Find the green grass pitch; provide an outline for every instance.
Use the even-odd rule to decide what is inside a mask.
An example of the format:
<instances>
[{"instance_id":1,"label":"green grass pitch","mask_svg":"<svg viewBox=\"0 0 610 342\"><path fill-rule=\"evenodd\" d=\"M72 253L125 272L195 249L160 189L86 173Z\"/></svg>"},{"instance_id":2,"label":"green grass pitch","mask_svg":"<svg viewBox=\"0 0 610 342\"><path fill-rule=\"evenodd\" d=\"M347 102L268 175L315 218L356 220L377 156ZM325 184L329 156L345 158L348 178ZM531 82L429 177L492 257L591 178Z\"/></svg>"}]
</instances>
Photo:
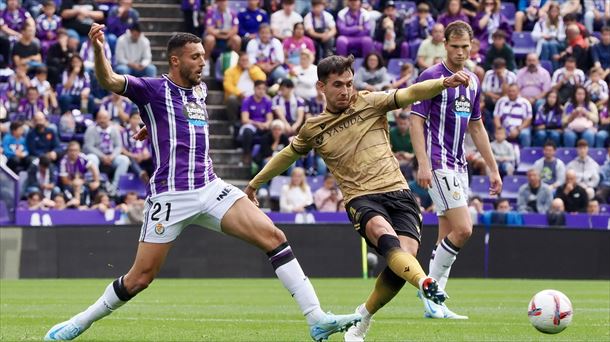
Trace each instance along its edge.
<instances>
[{"instance_id":1,"label":"green grass pitch","mask_svg":"<svg viewBox=\"0 0 610 342\"><path fill-rule=\"evenodd\" d=\"M505 280L451 279L447 290L451 296L448 303L455 312L471 316L469 321L424 320L422 306L415 294L415 290L407 285L395 299L377 314L366 341L610 341L610 281ZM310 341L306 324L296 305L278 281L274 279L158 279L151 287L115 313L94 325L78 339L85 341ZM86 308L99 296L110 280L93 279L79 280L0 280L0 341L40 340L51 326ZM575 313L571 326L559 335L543 335L530 326L526 313L528 303L535 292L548 288L556 289L565 293L572 301ZM349 313L364 300L374 285L374 280L348 279L312 279L324 309L339 313ZM332 335L330 341L342 341L342 334Z\"/></svg>"}]
</instances>

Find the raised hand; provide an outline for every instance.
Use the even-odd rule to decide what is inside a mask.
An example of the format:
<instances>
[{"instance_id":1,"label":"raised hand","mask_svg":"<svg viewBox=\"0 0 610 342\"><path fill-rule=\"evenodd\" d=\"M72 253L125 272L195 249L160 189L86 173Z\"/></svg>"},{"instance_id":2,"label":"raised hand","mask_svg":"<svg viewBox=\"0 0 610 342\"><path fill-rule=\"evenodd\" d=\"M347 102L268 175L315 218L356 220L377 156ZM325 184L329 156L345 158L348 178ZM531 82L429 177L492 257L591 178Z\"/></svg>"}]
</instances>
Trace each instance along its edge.
<instances>
[{"instance_id":1,"label":"raised hand","mask_svg":"<svg viewBox=\"0 0 610 342\"><path fill-rule=\"evenodd\" d=\"M105 25L101 24L93 23L91 27L90 31L88 35L93 45L93 47L99 49L100 51L103 50L105 39L103 30L105 29Z\"/></svg>"},{"instance_id":2,"label":"raised hand","mask_svg":"<svg viewBox=\"0 0 610 342\"><path fill-rule=\"evenodd\" d=\"M459 71L451 76L444 79L443 84L446 88L454 88L462 85L466 87L468 87L469 86L470 78L469 74L464 71Z\"/></svg>"}]
</instances>

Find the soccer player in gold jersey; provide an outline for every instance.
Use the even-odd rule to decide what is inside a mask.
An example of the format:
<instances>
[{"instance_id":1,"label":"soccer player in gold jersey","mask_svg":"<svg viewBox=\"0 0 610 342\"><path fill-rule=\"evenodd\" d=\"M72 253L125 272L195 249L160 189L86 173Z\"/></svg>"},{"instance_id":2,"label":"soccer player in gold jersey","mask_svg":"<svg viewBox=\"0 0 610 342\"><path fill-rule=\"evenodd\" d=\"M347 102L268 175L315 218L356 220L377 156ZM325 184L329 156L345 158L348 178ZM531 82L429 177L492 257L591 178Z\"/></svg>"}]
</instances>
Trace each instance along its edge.
<instances>
[{"instance_id":1,"label":"soccer player in gold jersey","mask_svg":"<svg viewBox=\"0 0 610 342\"><path fill-rule=\"evenodd\" d=\"M330 172L334 175L345 198L347 213L355 228L371 247L384 257L388 265L379 276L374 289L367 301L356 309L363 317L362 322L346 334L346 340L362 340L370 324L372 315L392 299L407 281L418 289L428 298L439 304L445 300L446 294L439 288L436 280L426 275L415 257L420 243L420 230L422 219L418 204L399 168L399 164L393 155L388 136L387 112L436 96L448 87L468 86L469 76L463 72L456 73L450 77L428 80L403 89L382 92L356 91L353 84L353 57L331 56L319 61L316 88L326 96L327 104L323 114L308 119L289 146L273 157L265 167L248 185L245 191L249 198L256 204L256 189L284 171L298 159L313 149L323 158Z\"/></svg>"}]
</instances>

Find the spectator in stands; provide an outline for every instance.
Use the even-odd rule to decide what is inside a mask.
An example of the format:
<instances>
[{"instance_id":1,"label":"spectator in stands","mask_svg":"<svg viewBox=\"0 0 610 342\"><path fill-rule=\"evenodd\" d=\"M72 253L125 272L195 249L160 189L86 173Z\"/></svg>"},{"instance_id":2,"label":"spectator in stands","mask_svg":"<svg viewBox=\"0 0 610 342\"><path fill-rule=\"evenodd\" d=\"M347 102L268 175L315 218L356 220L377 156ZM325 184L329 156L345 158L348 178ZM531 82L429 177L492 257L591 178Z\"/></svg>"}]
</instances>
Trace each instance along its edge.
<instances>
[{"instance_id":1,"label":"spectator in stands","mask_svg":"<svg viewBox=\"0 0 610 342\"><path fill-rule=\"evenodd\" d=\"M40 46L35 40L35 26L27 24L23 27L19 41L14 44L12 52L12 57L14 65L25 65L29 68L33 68L42 65L42 59Z\"/></svg>"},{"instance_id":2,"label":"spectator in stands","mask_svg":"<svg viewBox=\"0 0 610 342\"><path fill-rule=\"evenodd\" d=\"M99 169L81 150L80 144L76 141L71 141L68 145L66 153L60 162L59 173L59 177L62 189L64 194L71 203L74 198L77 206L84 205L88 205L90 194L96 192L101 185L100 178ZM87 175L90 175L90 181L86 181ZM68 207L72 205L69 202Z\"/></svg>"},{"instance_id":3,"label":"spectator in stands","mask_svg":"<svg viewBox=\"0 0 610 342\"><path fill-rule=\"evenodd\" d=\"M40 112L44 113L46 116L48 113L47 108L45 108L44 100L40 96L36 87L29 87L27 91L26 97L22 98L19 102L17 109L17 117L19 120L23 120L30 123L35 113Z\"/></svg>"},{"instance_id":4,"label":"spectator in stands","mask_svg":"<svg viewBox=\"0 0 610 342\"><path fill-rule=\"evenodd\" d=\"M507 175L513 175L515 169L516 155L514 146L506 140L506 130L502 127L498 127L495 131L495 140L491 144L491 148L497 163L500 174L503 177Z\"/></svg>"},{"instance_id":5,"label":"spectator in stands","mask_svg":"<svg viewBox=\"0 0 610 342\"><path fill-rule=\"evenodd\" d=\"M325 10L326 4L326 0L313 0L311 3L312 7L310 12L304 18L305 31L308 36L313 39L316 47L315 54L318 60L332 55L335 45L335 37L337 33L336 23L333 16Z\"/></svg>"},{"instance_id":6,"label":"spectator in stands","mask_svg":"<svg viewBox=\"0 0 610 342\"><path fill-rule=\"evenodd\" d=\"M43 14L40 14L36 19L36 35L41 44L42 53L44 56L50 47L57 42L57 38L58 30L61 26L61 17L55 14L56 10L56 6L54 0L45 0L42 7Z\"/></svg>"},{"instance_id":7,"label":"spectator in stands","mask_svg":"<svg viewBox=\"0 0 610 342\"><path fill-rule=\"evenodd\" d=\"M577 176L574 170L568 170L566 173L566 183L558 188L555 197L560 198L564 202L565 208L565 212L572 213L585 212L589 201L587 191L577 183Z\"/></svg>"},{"instance_id":8,"label":"spectator in stands","mask_svg":"<svg viewBox=\"0 0 610 342\"><path fill-rule=\"evenodd\" d=\"M112 121L116 123L120 126L127 126L130 120L130 116L134 110L138 110L131 101L125 97L112 92L111 94L101 100L101 106L104 110L108 112Z\"/></svg>"},{"instance_id":9,"label":"spectator in stands","mask_svg":"<svg viewBox=\"0 0 610 342\"><path fill-rule=\"evenodd\" d=\"M32 120L34 125L34 127L27 132L26 139L27 152L33 157L37 158L43 155L47 156L52 162L58 161L62 150L58 136L56 131L48 127L48 123L45 114L41 112L39 112L34 115Z\"/></svg>"},{"instance_id":10,"label":"spectator in stands","mask_svg":"<svg viewBox=\"0 0 610 342\"><path fill-rule=\"evenodd\" d=\"M228 0L215 0L215 6L209 6L206 16L206 27L203 41L206 55L206 60L211 60L212 56L216 56L227 49L229 40L234 40L237 46L241 46L241 39L238 33L238 19L234 12L228 7Z\"/></svg>"},{"instance_id":11,"label":"spectator in stands","mask_svg":"<svg viewBox=\"0 0 610 342\"><path fill-rule=\"evenodd\" d=\"M318 79L317 76L317 66L312 64L314 60L314 56L312 52L307 49L305 49L300 52L300 64L291 69L290 74L295 85L295 89L294 91L296 96L301 98L308 102L315 98L317 95L316 83Z\"/></svg>"},{"instance_id":12,"label":"spectator in stands","mask_svg":"<svg viewBox=\"0 0 610 342\"><path fill-rule=\"evenodd\" d=\"M444 43L444 27L438 23L433 26L431 33L431 36L424 40L419 47L417 54L417 65L421 71L443 60L446 56L446 49Z\"/></svg>"},{"instance_id":13,"label":"spectator in stands","mask_svg":"<svg viewBox=\"0 0 610 342\"><path fill-rule=\"evenodd\" d=\"M254 82L254 95L248 97L242 102L241 111L241 127L238 136L238 140L241 144L243 149L242 163L247 166L251 165L252 159L252 149L255 136L262 136L267 132L273 119L272 106L272 102L266 95L267 87L265 81L259 80Z\"/></svg>"},{"instance_id":14,"label":"spectator in stands","mask_svg":"<svg viewBox=\"0 0 610 342\"><path fill-rule=\"evenodd\" d=\"M315 192L313 196L315 205L317 211L322 212L336 212L345 210L343 203L343 197L341 192L338 188L335 179L331 173L325 174L323 186Z\"/></svg>"},{"instance_id":15,"label":"spectator in stands","mask_svg":"<svg viewBox=\"0 0 610 342\"><path fill-rule=\"evenodd\" d=\"M431 35L431 31L435 25L435 21L433 17L430 13L430 6L426 2L422 2L417 5L417 10L416 14L412 18L412 20L408 23L407 34L407 40L412 41L418 39L422 40L427 38Z\"/></svg>"},{"instance_id":16,"label":"spectator in stands","mask_svg":"<svg viewBox=\"0 0 610 342\"><path fill-rule=\"evenodd\" d=\"M144 199L139 199L137 193L132 191L127 193L124 197L123 202L116 207L116 209L120 210L122 214L122 217L126 217L123 221L124 224L142 224L143 220L144 204Z\"/></svg>"},{"instance_id":17,"label":"spectator in stands","mask_svg":"<svg viewBox=\"0 0 610 342\"><path fill-rule=\"evenodd\" d=\"M511 71L506 68L506 61L502 58L498 58L493 61L493 69L487 71L483 79L482 86L482 90L485 95L486 105L488 109L493 110L495 107L497 111L496 103L500 100L500 98L506 94L509 86L517 83L517 76ZM518 85L517 88L519 90Z\"/></svg>"},{"instance_id":18,"label":"spectator in stands","mask_svg":"<svg viewBox=\"0 0 610 342\"><path fill-rule=\"evenodd\" d=\"M564 51L552 57L555 60L565 60L570 57L574 58L579 69L583 70L587 70L591 67L590 52L590 47L588 42L584 35L581 33L577 24L568 24L566 30L566 42L567 46Z\"/></svg>"},{"instance_id":19,"label":"spectator in stands","mask_svg":"<svg viewBox=\"0 0 610 342\"><path fill-rule=\"evenodd\" d=\"M405 113L400 113L396 118L396 126L391 128L389 133L390 143L392 151L400 166L401 171L407 180L411 178L414 159L415 156L409 132L410 126L410 122L409 115Z\"/></svg>"},{"instance_id":20,"label":"spectator in stands","mask_svg":"<svg viewBox=\"0 0 610 342\"><path fill-rule=\"evenodd\" d=\"M27 170L27 177L24 186L26 194L37 192L41 193L43 197L53 199L55 195L60 193L61 191L57 185L58 177L58 171L56 166L45 156L41 156L38 160L38 162L32 163Z\"/></svg>"},{"instance_id":21,"label":"spectator in stands","mask_svg":"<svg viewBox=\"0 0 610 342\"><path fill-rule=\"evenodd\" d=\"M239 23L238 30L239 36L243 39L246 44L250 40L255 38L259 30L259 26L264 23L269 24L269 17L266 11L260 8L260 0L247 0L247 7L238 13L238 19Z\"/></svg>"},{"instance_id":22,"label":"spectator in stands","mask_svg":"<svg viewBox=\"0 0 610 342\"><path fill-rule=\"evenodd\" d=\"M452 22L460 20L469 23L470 21L469 17L466 15L462 9L462 4L461 0L450 0L446 2L446 8L444 12L439 16L436 22L441 24L445 27Z\"/></svg>"},{"instance_id":23,"label":"spectator in stands","mask_svg":"<svg viewBox=\"0 0 610 342\"><path fill-rule=\"evenodd\" d=\"M26 25L36 26L31 14L26 9L21 7L19 0L7 0L6 3L7 6L5 10L0 13L3 25L0 25L4 33L8 35L12 42L14 42L20 38L21 32Z\"/></svg>"},{"instance_id":24,"label":"spectator in stands","mask_svg":"<svg viewBox=\"0 0 610 342\"><path fill-rule=\"evenodd\" d=\"M52 200L42 197L42 194L39 192L33 192L28 194L27 199L27 210L48 210L54 207L55 203Z\"/></svg>"},{"instance_id":25,"label":"spectator in stands","mask_svg":"<svg viewBox=\"0 0 610 342\"><path fill-rule=\"evenodd\" d=\"M519 95L519 86L514 83L508 86L507 95L499 99L496 105L494 113L494 119L496 128L502 127L506 130L509 142L519 142L520 146L525 147L531 146L531 125L533 116L531 104L524 98Z\"/></svg>"},{"instance_id":26,"label":"spectator in stands","mask_svg":"<svg viewBox=\"0 0 610 342\"><path fill-rule=\"evenodd\" d=\"M26 170L30 164L30 160L24 135L24 123L21 121L12 121L10 125L10 133L5 135L2 140L2 145L4 154L7 158L7 166L17 174L21 171Z\"/></svg>"},{"instance_id":27,"label":"spectator in stands","mask_svg":"<svg viewBox=\"0 0 610 342\"><path fill-rule=\"evenodd\" d=\"M391 83L391 79L385 66L383 58L377 52L372 52L365 56L362 67L356 70L354 76L354 85L357 90L380 91L379 90L387 89Z\"/></svg>"},{"instance_id":28,"label":"spectator in stands","mask_svg":"<svg viewBox=\"0 0 610 342\"><path fill-rule=\"evenodd\" d=\"M237 41L236 39L231 39L233 40L229 40L227 44L228 48L217 57L214 63L214 75L218 81L224 81L224 72L230 68L235 66L238 62L239 57L239 53L243 51L241 47L242 43ZM202 74L205 75L205 72L210 68L206 65L203 70Z\"/></svg>"},{"instance_id":29,"label":"spectator in stands","mask_svg":"<svg viewBox=\"0 0 610 342\"><path fill-rule=\"evenodd\" d=\"M259 33L258 37L249 41L246 50L250 59L250 63L259 66L265 73L271 83L275 83L279 80L285 78L287 74L286 70L283 66L284 60L285 62L282 44L277 38L272 37L270 26L266 24L261 24L259 27Z\"/></svg>"},{"instance_id":30,"label":"spectator in stands","mask_svg":"<svg viewBox=\"0 0 610 342\"><path fill-rule=\"evenodd\" d=\"M608 154L606 160L600 169L600 182L596 193L596 197L600 199L604 203L610 203L610 147L607 147Z\"/></svg>"},{"instance_id":31,"label":"spectator in stands","mask_svg":"<svg viewBox=\"0 0 610 342\"><path fill-rule=\"evenodd\" d=\"M610 9L607 9L608 4L606 0L585 0L584 3L585 8L584 17L584 22L586 27L589 32L593 32L594 30L598 30L609 23L610 23Z\"/></svg>"},{"instance_id":32,"label":"spectator in stands","mask_svg":"<svg viewBox=\"0 0 610 342\"><path fill-rule=\"evenodd\" d=\"M406 62L401 65L400 74L397 79L396 79L390 84L389 88L394 89L400 89L405 88L415 83L417 76L413 64Z\"/></svg>"},{"instance_id":33,"label":"spectator in stands","mask_svg":"<svg viewBox=\"0 0 610 342\"><path fill-rule=\"evenodd\" d=\"M62 81L59 93L58 101L62 114L75 106L85 113L89 112L89 113L93 112L93 100L90 101L90 79L88 73L85 72L82 58L78 55L74 54L70 59L70 62L67 68L62 75Z\"/></svg>"},{"instance_id":34,"label":"spectator in stands","mask_svg":"<svg viewBox=\"0 0 610 342\"><path fill-rule=\"evenodd\" d=\"M577 183L586 190L590 200L593 198L595 193L595 189L598 185L600 181L600 166L593 158L588 155L589 147L586 140L580 139L577 145L577 150L578 156L573 160L567 164L567 171L575 171Z\"/></svg>"},{"instance_id":35,"label":"spectator in stands","mask_svg":"<svg viewBox=\"0 0 610 342\"><path fill-rule=\"evenodd\" d=\"M149 178L154 170L151 154L149 148L149 143L147 140L141 141L132 137L141 129L141 117L139 113L135 111L129 119L129 126L124 129L121 133L122 143L122 154L126 156L130 159L130 167L133 172L140 177L144 183L148 183Z\"/></svg>"},{"instance_id":36,"label":"spectator in stands","mask_svg":"<svg viewBox=\"0 0 610 342\"><path fill-rule=\"evenodd\" d=\"M347 6L339 11L337 15L337 24L339 35L336 41L336 54L345 56L352 50L359 52L358 56L367 56L373 49L373 42L371 36L371 25L368 11L362 8L361 0L347 0Z\"/></svg>"},{"instance_id":37,"label":"spectator in stands","mask_svg":"<svg viewBox=\"0 0 610 342\"><path fill-rule=\"evenodd\" d=\"M91 209L94 210L99 210L102 214L106 215L108 212L112 210L111 214L114 214L113 205L110 200L110 197L108 193L101 191L96 194L96 195L92 204Z\"/></svg>"},{"instance_id":38,"label":"spectator in stands","mask_svg":"<svg viewBox=\"0 0 610 342\"><path fill-rule=\"evenodd\" d=\"M294 92L294 83L289 79L284 79L280 84L279 92L272 100L272 110L275 117L283 122L285 126L284 132L289 136L293 136L297 133L304 121L305 109L305 101L301 98L297 97Z\"/></svg>"},{"instance_id":39,"label":"spectator in stands","mask_svg":"<svg viewBox=\"0 0 610 342\"><path fill-rule=\"evenodd\" d=\"M549 73L545 68L541 67L538 59L538 55L534 53L528 53L526 59L526 65L517 72L516 81L519 87L521 95L524 97L534 106L542 101L551 89L551 77Z\"/></svg>"},{"instance_id":40,"label":"spectator in stands","mask_svg":"<svg viewBox=\"0 0 610 342\"><path fill-rule=\"evenodd\" d=\"M505 198L498 198L494 203L494 210L499 213L509 213L512 209L509 200Z\"/></svg>"},{"instance_id":41,"label":"spectator in stands","mask_svg":"<svg viewBox=\"0 0 610 342\"><path fill-rule=\"evenodd\" d=\"M607 146L610 141L609 136L608 138L608 133L610 133L610 101L609 101L601 110L599 115L600 119L598 128L599 130L596 135L596 146ZM604 140L604 136L606 137Z\"/></svg>"},{"instance_id":42,"label":"spectator in stands","mask_svg":"<svg viewBox=\"0 0 610 342\"><path fill-rule=\"evenodd\" d=\"M62 24L65 28L74 30L82 37L86 37L90 29L93 22L102 22L104 19L104 13L99 8L95 0L62 0L60 10L60 15L63 19Z\"/></svg>"},{"instance_id":43,"label":"spectator in stands","mask_svg":"<svg viewBox=\"0 0 610 342\"><path fill-rule=\"evenodd\" d=\"M549 2L550 4L548 11L548 15L546 17L542 17L536 22L531 35L533 40L537 42L536 54L539 55L541 60L551 60L555 70L559 65L558 61L552 59L552 57L559 54L560 48L566 38L564 25L562 17L560 15L560 8L558 3L553 2Z\"/></svg>"},{"instance_id":44,"label":"spectator in stands","mask_svg":"<svg viewBox=\"0 0 610 342\"><path fill-rule=\"evenodd\" d=\"M481 175L487 175L488 171L488 168L481 154L478 150L470 134L466 133L464 140L464 153L468 168L469 176L470 174Z\"/></svg>"},{"instance_id":45,"label":"spectator in stands","mask_svg":"<svg viewBox=\"0 0 610 342\"><path fill-rule=\"evenodd\" d=\"M541 181L539 173L536 169L530 169L527 173L528 183L523 185L519 188L518 195L517 206L519 212L542 213L546 213L550 209L553 198L553 192L551 188Z\"/></svg>"},{"instance_id":46,"label":"spectator in stands","mask_svg":"<svg viewBox=\"0 0 610 342\"><path fill-rule=\"evenodd\" d=\"M288 37L292 36L294 26L298 23L303 22L303 18L300 14L295 11L295 0L281 0L282 9L275 12L271 15L271 29L274 37L282 41Z\"/></svg>"},{"instance_id":47,"label":"spectator in stands","mask_svg":"<svg viewBox=\"0 0 610 342\"><path fill-rule=\"evenodd\" d=\"M496 30L492 35L492 39L493 43L489 47L486 53L486 56L484 64L484 69L489 71L492 67L494 62L497 58L501 58L505 60L506 66L512 73L516 68L516 64L514 54L511 47L506 43L506 33L501 30Z\"/></svg>"},{"instance_id":48,"label":"spectator in stands","mask_svg":"<svg viewBox=\"0 0 610 342\"><path fill-rule=\"evenodd\" d=\"M97 112L96 124L88 127L84 136L84 147L83 149L91 163L103 172L109 175L113 173L113 177L111 183L108 187L109 192L114 196L118 187L119 181L122 175L126 174L130 165L130 161L128 157L121 154L123 149L120 132L115 125L111 125L109 113L102 108Z\"/></svg>"},{"instance_id":49,"label":"spectator in stands","mask_svg":"<svg viewBox=\"0 0 610 342\"><path fill-rule=\"evenodd\" d=\"M47 52L46 59L45 61L48 69L49 77L49 81L53 86L61 82L61 76L73 54L78 54L78 49L79 39L77 34L73 32L72 36L69 36L67 31L63 28L59 28L57 34L57 42L51 46Z\"/></svg>"},{"instance_id":50,"label":"spectator in stands","mask_svg":"<svg viewBox=\"0 0 610 342\"><path fill-rule=\"evenodd\" d=\"M601 35L601 41L593 46L591 50L593 64L597 67L601 67L604 71L605 79L610 73L610 26L606 26L602 28Z\"/></svg>"},{"instance_id":51,"label":"spectator in stands","mask_svg":"<svg viewBox=\"0 0 610 342\"><path fill-rule=\"evenodd\" d=\"M260 146L260 152L253 158L259 167L259 170L263 168L271 158L285 147L289 145L289 139L284 133L285 125L281 120L277 119L271 122L269 131L262 136Z\"/></svg>"},{"instance_id":52,"label":"spectator in stands","mask_svg":"<svg viewBox=\"0 0 610 342\"><path fill-rule=\"evenodd\" d=\"M119 0L118 5L111 8L107 15L106 22L107 29L106 32L106 37L111 50L114 51L118 37L122 36L129 28L139 21L139 13L136 9L132 8L132 0Z\"/></svg>"},{"instance_id":53,"label":"spectator in stands","mask_svg":"<svg viewBox=\"0 0 610 342\"><path fill-rule=\"evenodd\" d=\"M325 110L326 106L326 99L324 94L320 90L316 88L316 90L317 94L315 98L311 99L308 103L308 107L307 114L311 116L316 116L320 114Z\"/></svg>"},{"instance_id":54,"label":"spectator in stands","mask_svg":"<svg viewBox=\"0 0 610 342\"><path fill-rule=\"evenodd\" d=\"M156 76L157 71L155 66L152 62L152 54L149 39L144 36L138 23L134 23L127 32L117 39L116 54L116 65L115 69L118 74L128 74L139 77L152 77Z\"/></svg>"},{"instance_id":55,"label":"spectator in stands","mask_svg":"<svg viewBox=\"0 0 610 342\"><path fill-rule=\"evenodd\" d=\"M390 58L400 57L402 44L405 36L404 27L405 26L402 17L398 16L394 1L388 1L385 5L382 16L377 21L374 38L377 43L381 45L381 52L383 57L387 59ZM427 38L427 32L424 38ZM422 5L427 5L423 2Z\"/></svg>"},{"instance_id":56,"label":"spectator in stands","mask_svg":"<svg viewBox=\"0 0 610 342\"><path fill-rule=\"evenodd\" d=\"M202 33L200 21L200 12L202 9L202 0L181 0L181 9L183 13L185 31L193 34L200 37Z\"/></svg>"},{"instance_id":57,"label":"spectator in stands","mask_svg":"<svg viewBox=\"0 0 610 342\"><path fill-rule=\"evenodd\" d=\"M562 138L563 128L562 122L563 116L563 108L559 102L557 91L552 90L547 94L543 105L538 108L533 125L535 130L533 146L542 146L549 139L553 141L556 146L560 144Z\"/></svg>"},{"instance_id":58,"label":"spectator in stands","mask_svg":"<svg viewBox=\"0 0 610 342\"><path fill-rule=\"evenodd\" d=\"M79 52L79 54L83 60L85 68L85 71L89 73L90 78L95 78L94 68L95 62L94 57L93 46L90 40L85 40L81 45ZM113 53L114 47L112 48L108 41L104 41L104 54L108 60L113 61ZM116 39L114 43L116 45Z\"/></svg>"},{"instance_id":59,"label":"spectator in stands","mask_svg":"<svg viewBox=\"0 0 610 342\"><path fill-rule=\"evenodd\" d=\"M304 23L300 22L295 24L292 32L292 36L285 38L283 42L283 47L287 66L291 69L300 64L301 52L305 50L315 51L315 46L313 40L305 35Z\"/></svg>"},{"instance_id":60,"label":"spectator in stands","mask_svg":"<svg viewBox=\"0 0 610 342\"><path fill-rule=\"evenodd\" d=\"M563 200L560 198L554 198L552 202L551 207L547 214L547 221L550 226L565 226L565 206Z\"/></svg>"},{"instance_id":61,"label":"spectator in stands","mask_svg":"<svg viewBox=\"0 0 610 342\"><path fill-rule=\"evenodd\" d=\"M489 47L493 43L492 34L500 30L504 31L506 37L511 37L512 33L512 29L507 18L501 13L501 4L500 0L482 0L476 17L472 21L473 30L477 39L481 42L481 52L486 53Z\"/></svg>"},{"instance_id":62,"label":"spectator in stands","mask_svg":"<svg viewBox=\"0 0 610 342\"><path fill-rule=\"evenodd\" d=\"M572 96L575 91L575 86L582 85L585 83L586 77L582 69L577 69L576 64L576 59L570 57L566 59L564 67L558 69L553 73L552 82L554 90L558 91L560 102L561 104L565 104Z\"/></svg>"},{"instance_id":63,"label":"spectator in stands","mask_svg":"<svg viewBox=\"0 0 610 342\"><path fill-rule=\"evenodd\" d=\"M598 200L595 199L591 199L593 200L590 200L587 206L587 214L592 215L599 215L600 213L600 204Z\"/></svg>"},{"instance_id":64,"label":"spectator in stands","mask_svg":"<svg viewBox=\"0 0 610 342\"><path fill-rule=\"evenodd\" d=\"M603 76L604 72L602 68L594 67L590 71L590 79L586 81L584 85L591 98L600 111L608 102L609 92L608 88L608 84L603 80Z\"/></svg>"},{"instance_id":65,"label":"spectator in stands","mask_svg":"<svg viewBox=\"0 0 610 342\"><path fill-rule=\"evenodd\" d=\"M35 77L31 79L30 85L36 88L44 101L44 105L50 112L57 108L58 108L58 102L56 94L50 83L47 78L48 78L48 72L47 67L41 66L36 69Z\"/></svg>"},{"instance_id":66,"label":"spectator in stands","mask_svg":"<svg viewBox=\"0 0 610 342\"><path fill-rule=\"evenodd\" d=\"M542 1L536 0L527 0L525 1L519 1L517 4L517 11L515 14L515 32L532 31L537 23L539 18L544 18L546 13L542 12L540 6ZM557 5L557 15L559 15L559 8Z\"/></svg>"},{"instance_id":67,"label":"spectator in stands","mask_svg":"<svg viewBox=\"0 0 610 342\"><path fill-rule=\"evenodd\" d=\"M255 87L254 85L256 81L266 81L266 75L258 66L251 63L248 54L240 51L239 55L238 64L233 67L226 70L224 76L223 84L228 117L231 123L236 123L240 112L240 108L243 100L248 97L253 95Z\"/></svg>"},{"instance_id":68,"label":"spectator in stands","mask_svg":"<svg viewBox=\"0 0 610 342\"><path fill-rule=\"evenodd\" d=\"M468 203L468 210L470 213L473 224L477 224L479 220L479 215L481 215L484 213L484 209L483 200L478 196L469 196Z\"/></svg>"},{"instance_id":69,"label":"spectator in stands","mask_svg":"<svg viewBox=\"0 0 610 342\"><path fill-rule=\"evenodd\" d=\"M544 157L537 160L534 164L532 169L537 170L543 182L549 186L553 191L557 188L565 183L566 166L563 161L555 157L556 150L557 148L555 144L551 139L545 142L543 150Z\"/></svg>"},{"instance_id":70,"label":"spectator in stands","mask_svg":"<svg viewBox=\"0 0 610 342\"><path fill-rule=\"evenodd\" d=\"M304 169L296 166L291 173L291 178L289 183L284 185L282 188L280 196L280 212L297 213L305 212L313 203L313 197L309 186L307 182Z\"/></svg>"},{"instance_id":71,"label":"spectator in stands","mask_svg":"<svg viewBox=\"0 0 610 342\"><path fill-rule=\"evenodd\" d=\"M16 106L21 98L26 96L27 90L31 85L30 79L27 75L27 69L25 65L19 65L15 67L15 73L10 76L8 80L8 85L7 94L9 99L12 106Z\"/></svg>"},{"instance_id":72,"label":"spectator in stands","mask_svg":"<svg viewBox=\"0 0 610 342\"><path fill-rule=\"evenodd\" d=\"M595 146L596 134L596 128L599 121L599 116L597 108L594 103L590 101L589 94L584 86L578 84L575 89L570 101L566 105L563 120L563 124L565 128L564 133L564 146L569 147L575 147L577 139L585 139L589 146Z\"/></svg>"}]
</instances>

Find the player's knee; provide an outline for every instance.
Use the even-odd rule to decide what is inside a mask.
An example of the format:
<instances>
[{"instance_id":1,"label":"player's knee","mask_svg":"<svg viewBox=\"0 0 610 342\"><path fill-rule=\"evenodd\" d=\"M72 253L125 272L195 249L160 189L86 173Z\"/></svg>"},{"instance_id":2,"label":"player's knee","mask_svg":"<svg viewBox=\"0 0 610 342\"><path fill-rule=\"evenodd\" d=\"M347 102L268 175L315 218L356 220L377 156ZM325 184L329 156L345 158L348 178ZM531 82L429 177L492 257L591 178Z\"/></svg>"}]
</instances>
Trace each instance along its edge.
<instances>
[{"instance_id":1,"label":"player's knee","mask_svg":"<svg viewBox=\"0 0 610 342\"><path fill-rule=\"evenodd\" d=\"M383 217L379 216L375 216L368 220L365 228L367 237L372 241L376 241L382 236L388 234L392 235L396 235L396 234L389 224Z\"/></svg>"},{"instance_id":2,"label":"player's knee","mask_svg":"<svg viewBox=\"0 0 610 342\"><path fill-rule=\"evenodd\" d=\"M281 244L287 241L286 237L282 230L274 226L273 227L269 232L268 235L265 239L267 241L271 248L275 248Z\"/></svg>"},{"instance_id":3,"label":"player's knee","mask_svg":"<svg viewBox=\"0 0 610 342\"><path fill-rule=\"evenodd\" d=\"M472 226L470 226L465 224L463 225L459 225L454 231L455 238L459 241L455 241L459 244L466 242L469 239L472 234Z\"/></svg>"}]
</instances>

